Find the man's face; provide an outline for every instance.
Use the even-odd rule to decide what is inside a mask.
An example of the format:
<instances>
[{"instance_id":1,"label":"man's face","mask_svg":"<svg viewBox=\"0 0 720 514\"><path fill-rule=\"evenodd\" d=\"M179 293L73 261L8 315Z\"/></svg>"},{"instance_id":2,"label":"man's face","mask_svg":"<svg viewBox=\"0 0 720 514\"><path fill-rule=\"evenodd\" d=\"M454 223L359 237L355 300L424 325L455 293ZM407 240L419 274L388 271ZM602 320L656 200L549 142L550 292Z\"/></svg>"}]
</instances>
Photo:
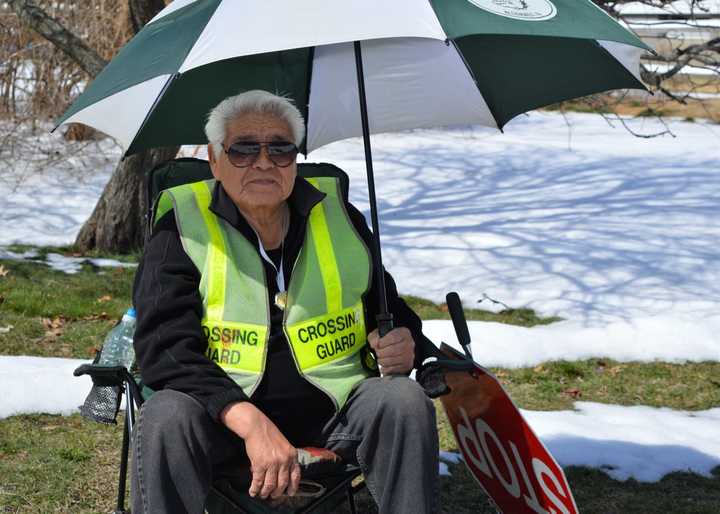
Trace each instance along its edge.
<instances>
[{"instance_id":1,"label":"man's face","mask_svg":"<svg viewBox=\"0 0 720 514\"><path fill-rule=\"evenodd\" d=\"M277 167L269 157L267 147L263 146L257 158L245 167L236 167L230 161L225 151L221 151L220 156L216 160L211 144L208 148L210 166L214 177L222 183L227 193L238 206L246 209L276 207L288 198L293 188L298 166L294 161L287 167ZM225 148L239 141L267 143L272 142L292 142L293 138L288 123L273 115L262 113L251 113L243 115L228 123L224 143Z\"/></svg>"}]
</instances>

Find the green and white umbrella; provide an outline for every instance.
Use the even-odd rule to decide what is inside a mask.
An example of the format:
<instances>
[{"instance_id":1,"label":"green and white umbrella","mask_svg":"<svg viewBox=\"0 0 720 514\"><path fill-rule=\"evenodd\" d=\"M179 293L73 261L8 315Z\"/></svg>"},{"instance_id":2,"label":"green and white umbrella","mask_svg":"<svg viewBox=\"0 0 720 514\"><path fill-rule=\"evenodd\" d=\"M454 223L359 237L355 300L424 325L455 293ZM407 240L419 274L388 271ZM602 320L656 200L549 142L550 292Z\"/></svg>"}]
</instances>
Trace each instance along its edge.
<instances>
[{"instance_id":1,"label":"green and white umbrella","mask_svg":"<svg viewBox=\"0 0 720 514\"><path fill-rule=\"evenodd\" d=\"M306 153L331 142L357 136L364 137L372 222L375 239L374 266L380 300L379 328L382 336L389 328L381 254L369 134L433 126L477 124L500 128L516 115L552 103L612 89L643 88L639 78L639 58L647 46L587 0L178 0L164 9L127 44L61 118L58 125L75 122L87 124L118 139L129 154L153 147L206 143L203 127L208 111L225 98L244 90L262 89L285 94L293 98L305 117L307 134L302 150Z\"/></svg>"},{"instance_id":2,"label":"green and white umbrella","mask_svg":"<svg viewBox=\"0 0 720 514\"><path fill-rule=\"evenodd\" d=\"M296 102L307 119L306 153L333 141L362 135L353 42L361 40L370 131L376 133L431 126L478 124L500 128L516 115L552 103L610 89L643 87L639 80L639 58L646 45L587 0L177 0L164 9L127 44L61 118L58 125L75 122L87 124L116 138L130 154L157 146L206 143L203 128L208 110L222 99L243 90L262 89L289 94Z\"/></svg>"}]
</instances>

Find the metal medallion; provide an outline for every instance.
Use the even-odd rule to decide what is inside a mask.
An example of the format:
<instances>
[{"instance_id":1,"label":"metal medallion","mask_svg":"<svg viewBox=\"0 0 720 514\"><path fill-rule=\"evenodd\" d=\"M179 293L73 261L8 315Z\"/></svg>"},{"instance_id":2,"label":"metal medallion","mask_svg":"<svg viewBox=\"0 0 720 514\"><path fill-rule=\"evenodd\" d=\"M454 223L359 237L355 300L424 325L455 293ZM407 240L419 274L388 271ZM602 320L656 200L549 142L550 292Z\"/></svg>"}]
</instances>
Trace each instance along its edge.
<instances>
[{"instance_id":1,"label":"metal medallion","mask_svg":"<svg viewBox=\"0 0 720 514\"><path fill-rule=\"evenodd\" d=\"M284 310L287 304L287 295L288 297L287 291L283 291L276 293L274 297L274 303L279 309Z\"/></svg>"}]
</instances>

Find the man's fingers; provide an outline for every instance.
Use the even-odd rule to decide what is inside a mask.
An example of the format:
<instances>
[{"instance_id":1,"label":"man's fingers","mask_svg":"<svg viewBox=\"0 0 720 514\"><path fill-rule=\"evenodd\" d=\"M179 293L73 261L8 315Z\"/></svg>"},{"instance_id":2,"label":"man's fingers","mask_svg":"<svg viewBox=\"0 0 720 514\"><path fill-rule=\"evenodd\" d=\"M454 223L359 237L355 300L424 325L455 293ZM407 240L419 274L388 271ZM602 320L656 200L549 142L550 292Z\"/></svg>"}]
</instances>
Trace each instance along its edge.
<instances>
[{"instance_id":1,"label":"man's fingers","mask_svg":"<svg viewBox=\"0 0 720 514\"><path fill-rule=\"evenodd\" d=\"M383 337L378 339L377 343L375 348L376 352L393 346L399 343L402 339L394 332L390 332Z\"/></svg>"},{"instance_id":2,"label":"man's fingers","mask_svg":"<svg viewBox=\"0 0 720 514\"><path fill-rule=\"evenodd\" d=\"M403 367L399 366L382 366L381 364L380 369L383 376L384 376L396 374L404 374L406 370Z\"/></svg>"},{"instance_id":3,"label":"man's fingers","mask_svg":"<svg viewBox=\"0 0 720 514\"><path fill-rule=\"evenodd\" d=\"M259 494L261 498L266 499L270 494L274 492L277 486L278 480L278 467L271 467L266 470L264 477L264 482L261 489Z\"/></svg>"},{"instance_id":4,"label":"man's fingers","mask_svg":"<svg viewBox=\"0 0 720 514\"><path fill-rule=\"evenodd\" d=\"M379 338L377 329L375 329L369 334L368 335L368 343L373 350L377 350L379 345Z\"/></svg>"},{"instance_id":5,"label":"man's fingers","mask_svg":"<svg viewBox=\"0 0 720 514\"><path fill-rule=\"evenodd\" d=\"M378 363L383 369L387 369L389 367L406 365L409 360L407 355L397 355L396 356L379 358Z\"/></svg>"},{"instance_id":6,"label":"man's fingers","mask_svg":"<svg viewBox=\"0 0 720 514\"><path fill-rule=\"evenodd\" d=\"M279 468L277 479L277 484L275 489L271 493L271 498L276 498L282 495L286 490L290 482L290 465L284 465Z\"/></svg>"},{"instance_id":7,"label":"man's fingers","mask_svg":"<svg viewBox=\"0 0 720 514\"><path fill-rule=\"evenodd\" d=\"M382 360L386 358L390 358L391 359L400 356L407 356L411 354L414 355L414 344L410 341L403 341L403 342L377 350L375 353L378 360Z\"/></svg>"},{"instance_id":8,"label":"man's fingers","mask_svg":"<svg viewBox=\"0 0 720 514\"><path fill-rule=\"evenodd\" d=\"M301 469L299 464L296 460L292 466L290 473L290 482L286 493L290 496L294 496L297 492L299 487L301 476Z\"/></svg>"},{"instance_id":9,"label":"man's fingers","mask_svg":"<svg viewBox=\"0 0 720 514\"><path fill-rule=\"evenodd\" d=\"M377 351L396 344L402 341L404 337L404 329L400 328L401 329L394 329L381 338L378 335L376 330L371 333L368 337L368 342L373 349Z\"/></svg>"},{"instance_id":10,"label":"man's fingers","mask_svg":"<svg viewBox=\"0 0 720 514\"><path fill-rule=\"evenodd\" d=\"M407 342L404 341L399 343L384 347L376 351L376 355L378 359L393 358L398 356L405 355L409 352L412 347L409 341Z\"/></svg>"},{"instance_id":11,"label":"man's fingers","mask_svg":"<svg viewBox=\"0 0 720 514\"><path fill-rule=\"evenodd\" d=\"M373 347L377 352L385 348L391 347L407 341L407 342L412 341L412 336L408 329L404 327L399 327L391 331L377 341L376 347Z\"/></svg>"},{"instance_id":12,"label":"man's fingers","mask_svg":"<svg viewBox=\"0 0 720 514\"><path fill-rule=\"evenodd\" d=\"M252 479L250 487L248 492L251 497L255 497L261 490L263 486L265 477L266 470L258 468L252 467Z\"/></svg>"},{"instance_id":13,"label":"man's fingers","mask_svg":"<svg viewBox=\"0 0 720 514\"><path fill-rule=\"evenodd\" d=\"M398 327L379 339L375 330L368 338L368 342L375 352L380 370L382 375L397 374L405 373L412 368L415 354L415 343L409 330L404 327Z\"/></svg>"}]
</instances>

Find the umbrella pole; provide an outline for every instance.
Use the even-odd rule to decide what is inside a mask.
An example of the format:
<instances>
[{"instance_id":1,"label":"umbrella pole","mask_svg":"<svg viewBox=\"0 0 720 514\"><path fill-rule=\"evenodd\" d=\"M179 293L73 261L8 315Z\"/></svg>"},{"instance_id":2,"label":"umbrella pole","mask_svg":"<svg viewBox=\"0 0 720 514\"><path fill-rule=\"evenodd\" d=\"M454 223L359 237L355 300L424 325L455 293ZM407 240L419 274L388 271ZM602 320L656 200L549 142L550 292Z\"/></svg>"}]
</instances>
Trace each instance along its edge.
<instances>
[{"instance_id":1,"label":"umbrella pole","mask_svg":"<svg viewBox=\"0 0 720 514\"><path fill-rule=\"evenodd\" d=\"M354 48L360 107L368 184L372 226L374 237L373 267L375 276L375 283L378 291L379 301L379 311L376 317L379 335L383 336L393 328L393 316L388 310L385 280L381 254L380 235L372 160L366 97L361 48L360 41L354 41Z\"/></svg>"}]
</instances>

